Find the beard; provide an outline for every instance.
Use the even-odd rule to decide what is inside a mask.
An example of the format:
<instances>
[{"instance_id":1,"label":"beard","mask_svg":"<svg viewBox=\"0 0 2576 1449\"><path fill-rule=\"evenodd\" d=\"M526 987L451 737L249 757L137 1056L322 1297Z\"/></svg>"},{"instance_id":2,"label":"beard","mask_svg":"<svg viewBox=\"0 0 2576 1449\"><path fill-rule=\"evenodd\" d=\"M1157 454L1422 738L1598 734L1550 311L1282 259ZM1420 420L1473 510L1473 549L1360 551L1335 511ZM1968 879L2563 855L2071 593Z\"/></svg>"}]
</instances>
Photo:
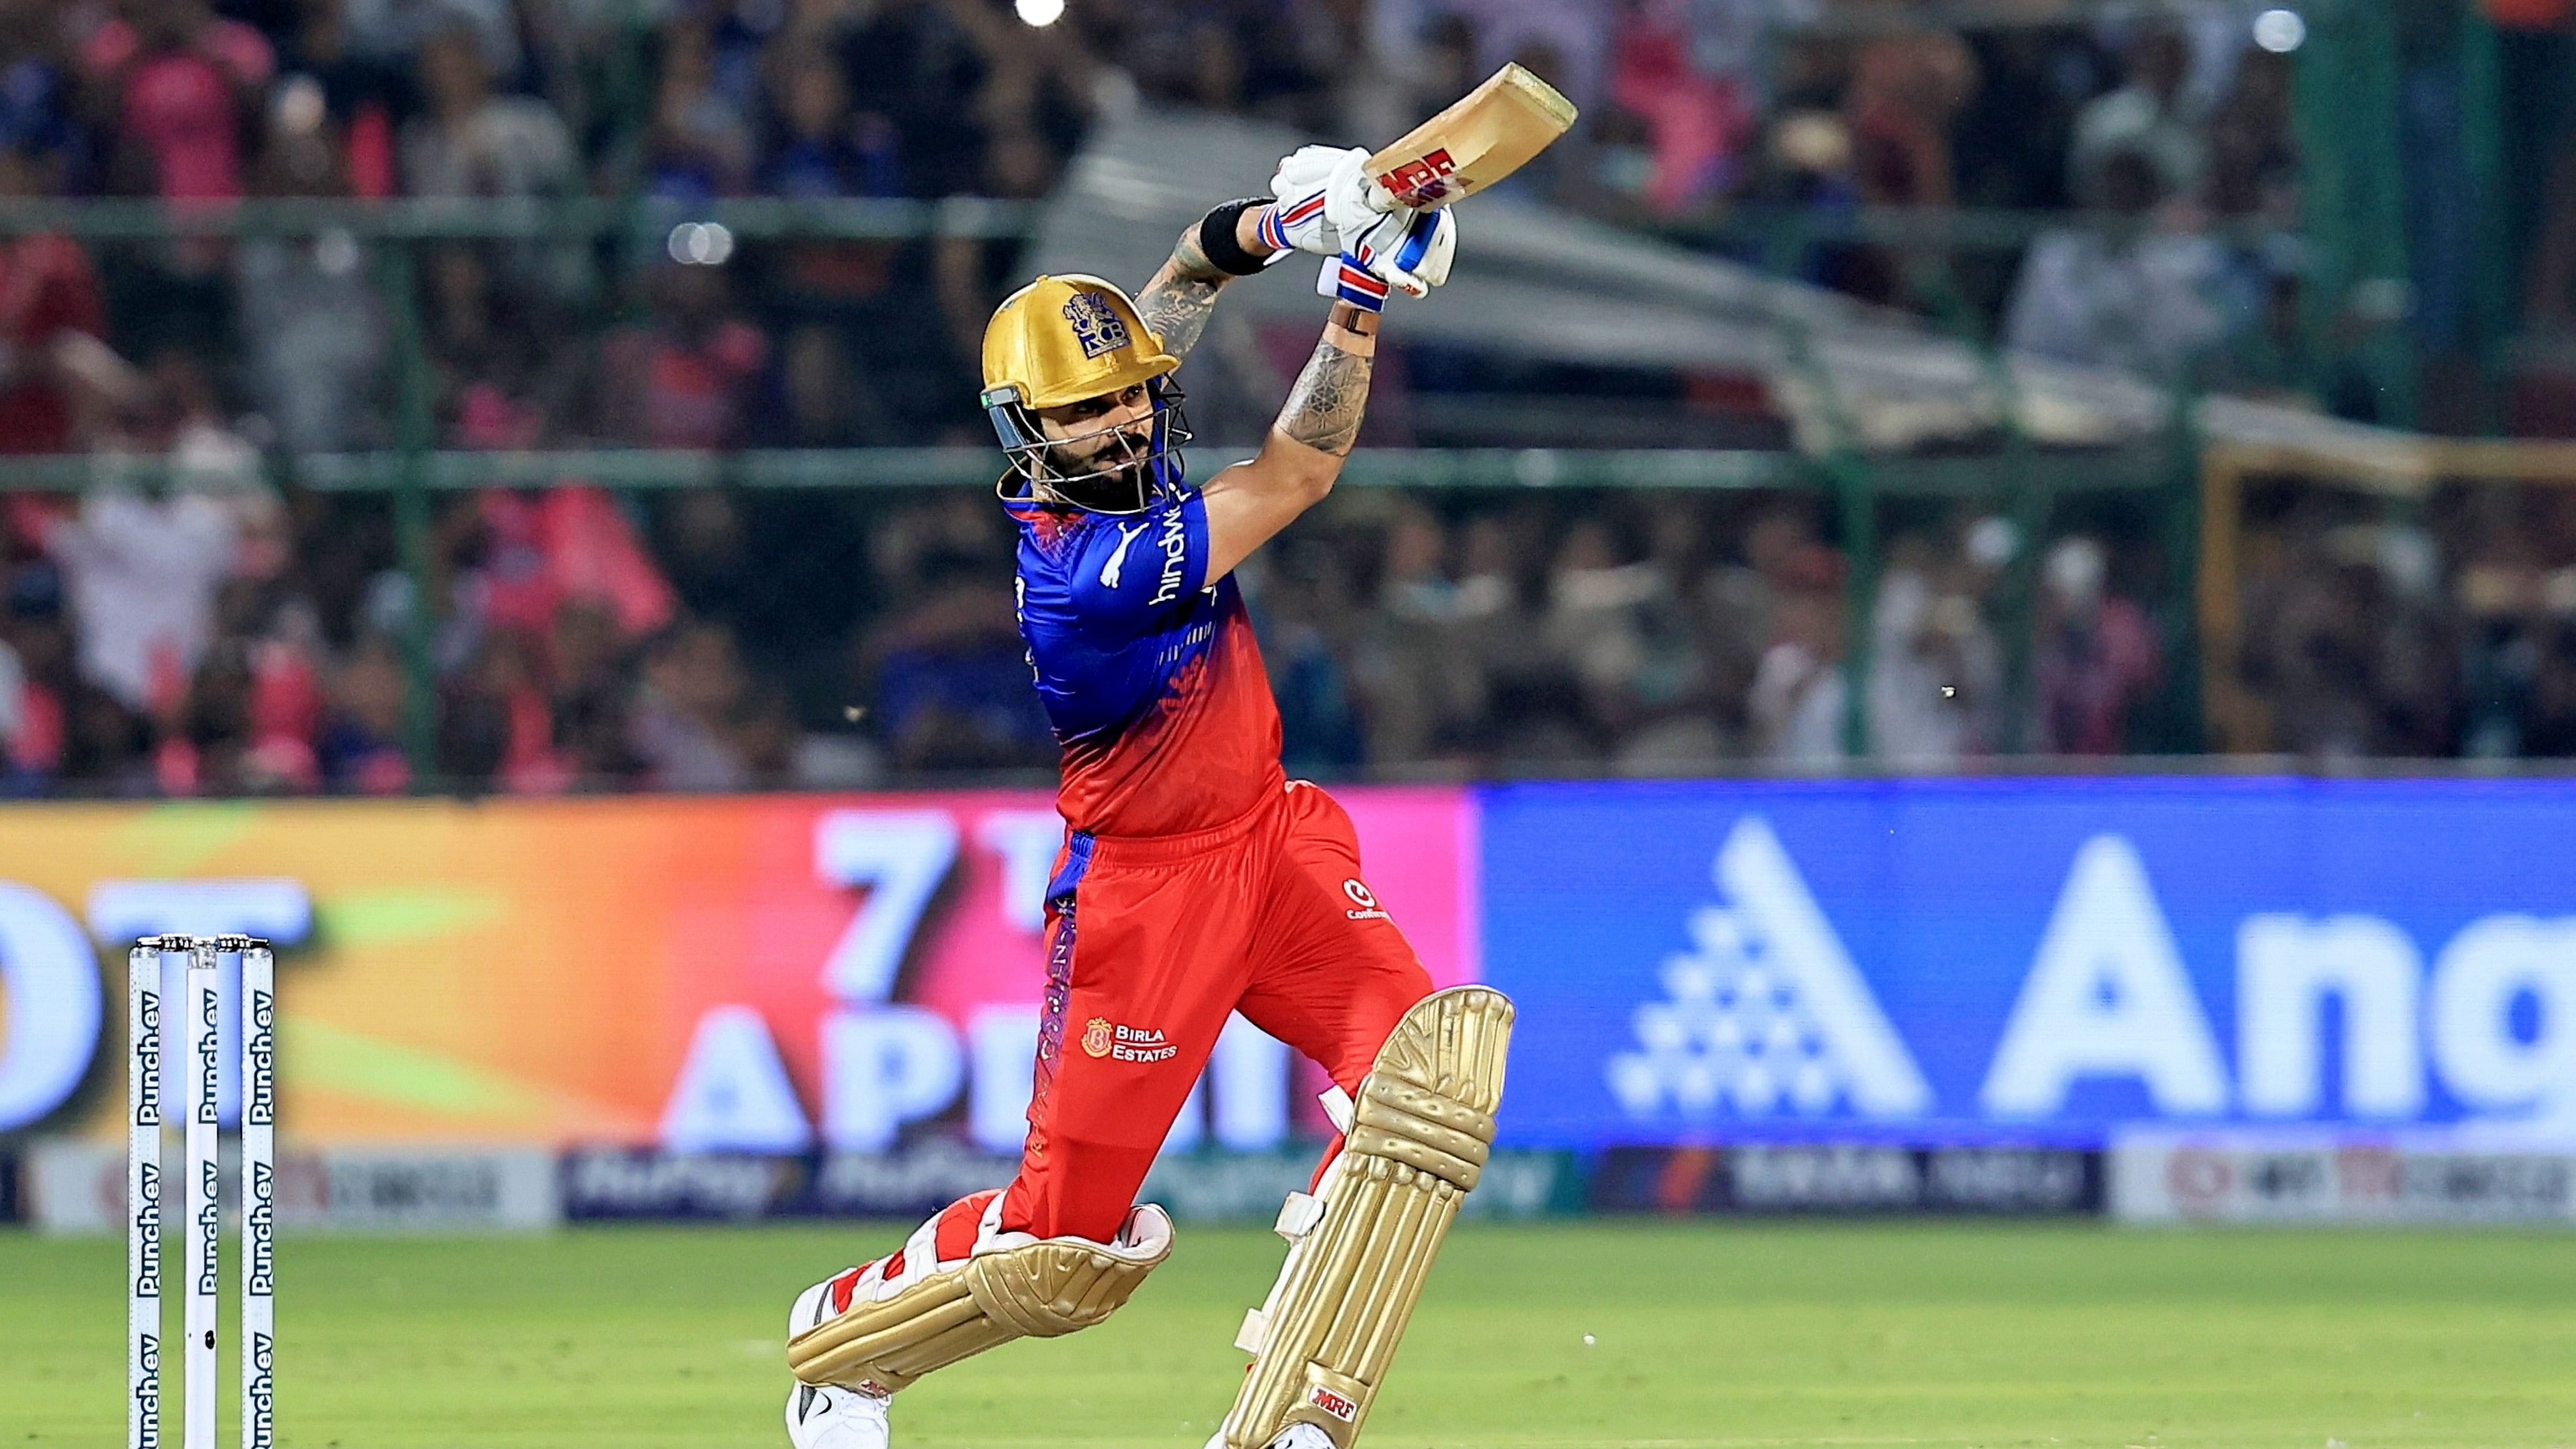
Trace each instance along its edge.
<instances>
[{"instance_id":1,"label":"beard","mask_svg":"<svg viewBox=\"0 0 2576 1449\"><path fill-rule=\"evenodd\" d=\"M1143 512L1153 493L1151 439L1130 439L1124 442L1114 440L1084 459L1067 459L1058 449L1051 453L1049 464L1062 477L1045 485L1047 491L1076 507L1099 512Z\"/></svg>"},{"instance_id":2,"label":"beard","mask_svg":"<svg viewBox=\"0 0 2576 1449\"><path fill-rule=\"evenodd\" d=\"M1076 507L1099 512L1142 512L1150 498L1151 490L1148 465L1140 461L1114 469L1047 485L1048 489Z\"/></svg>"}]
</instances>

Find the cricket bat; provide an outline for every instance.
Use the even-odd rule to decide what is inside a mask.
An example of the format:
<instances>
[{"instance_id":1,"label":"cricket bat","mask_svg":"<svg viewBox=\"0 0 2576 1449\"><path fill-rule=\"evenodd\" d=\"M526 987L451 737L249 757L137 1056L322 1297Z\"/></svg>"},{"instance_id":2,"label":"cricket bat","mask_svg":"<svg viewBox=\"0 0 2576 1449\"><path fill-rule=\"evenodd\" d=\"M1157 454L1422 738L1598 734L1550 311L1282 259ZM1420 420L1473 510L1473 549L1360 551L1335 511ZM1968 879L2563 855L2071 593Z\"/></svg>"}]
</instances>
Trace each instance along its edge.
<instances>
[{"instance_id":1,"label":"cricket bat","mask_svg":"<svg viewBox=\"0 0 2576 1449\"><path fill-rule=\"evenodd\" d=\"M1422 209L1443 207L1509 176L1564 134L1576 119L1577 109L1558 91L1517 63L1508 63L1468 94L1367 159L1367 175L1395 206Z\"/></svg>"}]
</instances>

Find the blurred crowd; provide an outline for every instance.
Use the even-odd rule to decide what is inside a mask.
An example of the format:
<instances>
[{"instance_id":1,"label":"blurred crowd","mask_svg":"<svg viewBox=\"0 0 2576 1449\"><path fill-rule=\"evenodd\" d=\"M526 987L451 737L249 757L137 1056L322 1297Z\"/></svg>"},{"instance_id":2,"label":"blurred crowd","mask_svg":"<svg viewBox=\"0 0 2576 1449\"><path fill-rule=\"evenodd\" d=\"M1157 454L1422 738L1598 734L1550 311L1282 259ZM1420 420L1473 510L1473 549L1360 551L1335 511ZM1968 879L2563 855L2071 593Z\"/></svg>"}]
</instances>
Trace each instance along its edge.
<instances>
[{"instance_id":1,"label":"blurred crowd","mask_svg":"<svg viewBox=\"0 0 2576 1449\"><path fill-rule=\"evenodd\" d=\"M1744 244L1725 217L1755 218L1771 238L1815 222L1819 239L1785 260L1814 279L1869 299L1939 310L1963 295L2010 342L2055 357L2158 372L2263 352L2293 320L2292 254L2261 239L2220 241L2213 218L2292 229L2297 206L2285 56L2255 44L2246 5L2220 0L2155 18L1916 32L1846 23L1886 7L1841 0L641 0L0 0L0 196L127 196L205 208L239 198L1042 198L1095 120L1143 103L1246 114L1342 138L1391 136L1514 59L1565 88L1586 119L1512 184L1581 211L1725 247ZM840 446L971 434L975 346L990 305L1015 277L1016 245L972 239L685 246L553 240L431 246L414 258L413 293L436 373L433 425L449 445ZM0 453L149 445L153 413L195 407L241 421L250 444L298 453L384 446L397 428L383 257L350 234L115 243L40 236L6 242ZM1856 208L1957 205L2130 214L2136 234L2076 226L2016 251L1951 255L1835 237Z\"/></svg>"},{"instance_id":2,"label":"blurred crowd","mask_svg":"<svg viewBox=\"0 0 2576 1449\"><path fill-rule=\"evenodd\" d=\"M2576 498L2566 488L2454 484L2418 505L2393 509L2377 499L2307 486L2309 479L2260 479L2249 495L2238 631L2222 655L2217 713L2225 747L2338 760L2439 757L2564 759L2576 755Z\"/></svg>"},{"instance_id":3,"label":"blurred crowd","mask_svg":"<svg viewBox=\"0 0 2576 1449\"><path fill-rule=\"evenodd\" d=\"M2013 568L2021 543L2011 522L1965 510L1908 518L1890 536L1858 676L1865 699L1848 696L1846 557L1829 543L1814 500L1773 494L1729 499L1632 493L1545 501L1480 499L1437 509L1391 496L1348 500L1249 574L1295 767L1466 777L1539 771L1657 775L1759 768L1832 769L1863 755L1899 768L1945 770L2004 755L2113 755L2158 749L2171 725L2158 711L2166 645L2141 595L2155 584L2152 558L2116 555L2098 535L2073 531L2048 540L2027 574Z\"/></svg>"},{"instance_id":4,"label":"blurred crowd","mask_svg":"<svg viewBox=\"0 0 2576 1449\"><path fill-rule=\"evenodd\" d=\"M976 492L676 491L625 501L588 486L457 496L430 530L438 605L419 631L391 513L377 496L277 495L207 475L185 490L105 492L51 522L47 551L0 562L0 777L10 794L394 793L427 786L538 794L604 789L837 788L1045 772L1055 756L1012 619L1008 520ZM2137 518L2104 512L2026 544L2011 521L1973 509L1915 504L1886 520L1880 589L1856 632L1846 617L1849 562L1815 498L1779 493L1406 494L1342 492L1242 571L1284 723L1289 768L1330 779L1839 768L1860 753L1886 766L1941 770L2020 756L2104 757L2192 748L2200 717L2174 667L2178 591ZM2211 634L2214 748L2319 759L2576 757L2576 510L2558 490L2464 488L2409 517L2297 478L2253 487L2233 634ZM406 717L411 646L435 681L420 719Z\"/></svg>"},{"instance_id":5,"label":"blurred crowd","mask_svg":"<svg viewBox=\"0 0 2576 1449\"><path fill-rule=\"evenodd\" d=\"M642 787L688 790L852 786L1047 770L1055 756L1012 617L1009 521L978 494L674 491L632 507L590 487L461 497L434 524L435 624L418 631L391 515L374 499L219 488L102 494L51 524L48 552L0 565L0 730L13 794L394 793L425 786L527 793ZM1813 501L1793 495L1461 495L1435 507L1391 492L1344 493L1241 573L1282 710L1289 768L1326 777L1457 778L1538 771L1657 774L1749 765L1822 767L1848 758L1843 556L1827 543ZM2158 745L2164 641L2145 605L2153 561L2122 557L2088 533L2050 540L2028 609L2011 608L2012 526L1967 514L1929 517L1894 534L1869 635L1867 753L1911 767L1946 768L2005 753L2115 754ZM424 720L405 715L408 647L425 648L436 687ZM2009 679L2013 617L2030 630L2027 680Z\"/></svg>"},{"instance_id":6,"label":"blurred crowd","mask_svg":"<svg viewBox=\"0 0 2576 1449\"><path fill-rule=\"evenodd\" d=\"M1768 261L1782 232L1831 235L1864 207L2086 213L2020 247L1966 253L1928 244L1809 243L1794 260L1808 278L1871 301L1976 317L2012 346L2061 359L2167 377L2193 367L2214 383L2268 382L2265 354L2282 346L2295 290L2298 194L2286 38L2250 24L2256 7L2217 2L2085 22L2070 8L2059 22L1957 30L1772 29L1785 7L1747 0L1733 4L1635 7L1612 33L1593 160L1563 194L1606 215L1648 224L1739 213L1752 218L1746 254ZM1800 7L1815 22L1869 15L1868 5Z\"/></svg>"},{"instance_id":7,"label":"blurred crowd","mask_svg":"<svg viewBox=\"0 0 2576 1449\"><path fill-rule=\"evenodd\" d=\"M2180 676L2183 599L2147 514L2124 502L2027 542L2009 519L1946 503L1893 506L1883 519L1879 588L1861 620L1848 618L1850 568L1819 498L1768 492L1342 493L1242 570L1297 771L1335 779L1835 768L1855 758L1934 771L2023 756L2103 757L2207 748L2319 759L2576 757L2576 499L2556 488L2459 487L2414 510L2292 477L2253 484L2230 621L2205 635L2215 736L2203 741L2196 683ZM426 786L541 794L610 788L835 788L1045 771L1054 756L1012 619L1008 520L980 491L676 490L622 498L585 485L454 494L428 528L434 608L421 612L386 498L258 487L248 452L206 437L177 487L97 490L75 506L15 498L17 524L44 544L0 559L0 790L14 794L396 793Z\"/></svg>"}]
</instances>

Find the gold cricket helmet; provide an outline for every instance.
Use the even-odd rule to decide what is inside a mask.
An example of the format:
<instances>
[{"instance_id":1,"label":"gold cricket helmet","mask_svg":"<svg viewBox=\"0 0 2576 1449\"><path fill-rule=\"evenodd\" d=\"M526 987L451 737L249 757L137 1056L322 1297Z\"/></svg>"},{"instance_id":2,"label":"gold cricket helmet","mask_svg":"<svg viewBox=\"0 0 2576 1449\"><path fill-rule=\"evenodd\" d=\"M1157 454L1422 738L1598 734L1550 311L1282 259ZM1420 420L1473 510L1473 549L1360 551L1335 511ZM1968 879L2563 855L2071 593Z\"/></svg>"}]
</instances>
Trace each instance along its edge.
<instances>
[{"instance_id":1,"label":"gold cricket helmet","mask_svg":"<svg viewBox=\"0 0 2576 1449\"><path fill-rule=\"evenodd\" d=\"M1046 409L1109 394L1177 370L1179 359L1165 352L1160 339L1146 326L1131 298L1115 284L1091 275L1040 276L1002 302L988 324L981 354L986 407L995 406L997 392L1009 392L1025 409Z\"/></svg>"},{"instance_id":2,"label":"gold cricket helmet","mask_svg":"<svg viewBox=\"0 0 2576 1449\"><path fill-rule=\"evenodd\" d=\"M1178 445L1188 440L1187 424L1178 411L1180 392L1167 380L1180 360L1167 352L1123 289L1096 276L1041 276L1003 301L988 324L983 346L983 406L1013 467L1001 482L1005 499L1025 498L1103 513L1141 513L1157 494L1177 492L1185 483ZM1049 439L1035 411L1114 395L1141 384L1153 399L1153 423L1141 439L1132 432L1134 423ZM1116 440L1079 463L1063 464L1066 449L1109 434Z\"/></svg>"}]
</instances>

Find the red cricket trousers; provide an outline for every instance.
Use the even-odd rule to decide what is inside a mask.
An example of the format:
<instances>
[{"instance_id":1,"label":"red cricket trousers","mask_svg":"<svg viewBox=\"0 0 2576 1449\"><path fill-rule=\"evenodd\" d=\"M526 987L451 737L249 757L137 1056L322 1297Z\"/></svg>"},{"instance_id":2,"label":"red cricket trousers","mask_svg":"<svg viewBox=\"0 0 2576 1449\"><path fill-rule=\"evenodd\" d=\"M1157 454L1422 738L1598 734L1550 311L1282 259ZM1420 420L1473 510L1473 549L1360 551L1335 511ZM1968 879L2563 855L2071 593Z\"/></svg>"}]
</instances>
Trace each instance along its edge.
<instances>
[{"instance_id":1,"label":"red cricket trousers","mask_svg":"<svg viewBox=\"0 0 2576 1449\"><path fill-rule=\"evenodd\" d=\"M1146 839L1071 835L1050 885L1047 912L1048 977L1024 1157L1000 1216L1003 1230L1108 1241L1114 1236L1233 1011L1325 1067L1336 1084L1354 1093L1402 1014L1432 990L1428 974L1362 878L1356 835L1346 810L1310 782L1293 782L1225 827Z\"/></svg>"}]
</instances>

